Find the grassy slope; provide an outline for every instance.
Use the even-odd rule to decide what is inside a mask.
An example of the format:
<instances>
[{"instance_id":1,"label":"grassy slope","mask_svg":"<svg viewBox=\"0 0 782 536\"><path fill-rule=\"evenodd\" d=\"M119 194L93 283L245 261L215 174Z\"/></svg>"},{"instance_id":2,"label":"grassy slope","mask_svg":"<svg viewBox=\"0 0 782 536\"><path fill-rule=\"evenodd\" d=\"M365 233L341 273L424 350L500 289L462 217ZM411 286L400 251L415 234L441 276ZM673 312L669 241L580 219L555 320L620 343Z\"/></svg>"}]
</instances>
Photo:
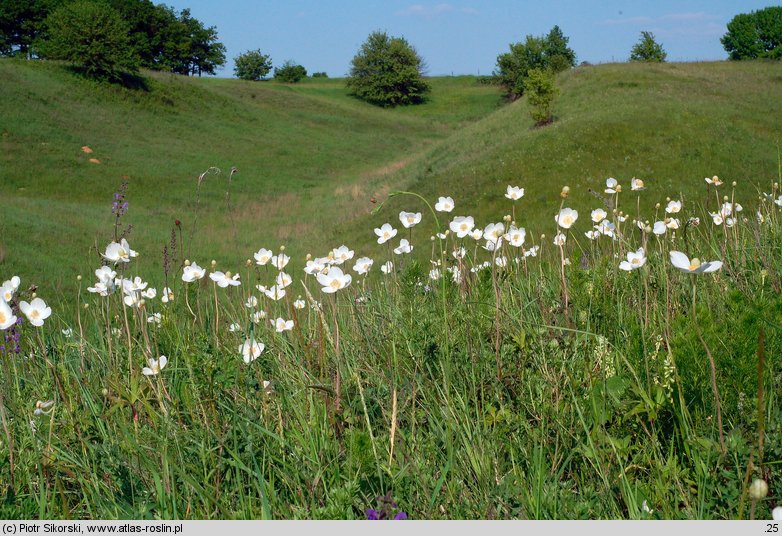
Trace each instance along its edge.
<instances>
[{"instance_id":1,"label":"grassy slope","mask_svg":"<svg viewBox=\"0 0 782 536\"><path fill-rule=\"evenodd\" d=\"M628 192L619 206L636 215L636 196L628 191L631 176L644 179L648 189L640 202L645 218L652 218L654 204L680 191L686 198L702 200L706 185L702 178L716 174L728 181L738 181L737 193L745 200L757 196L755 184L766 186L777 177L777 148L782 136L782 69L775 63L719 63L646 65L619 64L580 68L561 75L559 80L562 93L555 106L556 123L542 129L533 128L525 98L460 131L438 146L408 175L409 189L436 200L438 195L452 195L458 204L454 214L475 215L477 224L486 224L490 216L496 220L498 206L504 206L510 214L510 202L504 198L506 184L526 187L526 197L516 205L520 224L552 235L554 221L551 200L556 199L563 185L569 185L573 194L566 204L581 211L582 218L602 203L587 193L590 188L602 193L606 177L616 177ZM425 206L409 198L393 199L384 217L391 219L400 208L423 210ZM586 223L578 222L583 231L589 229Z\"/></svg>"},{"instance_id":2,"label":"grassy slope","mask_svg":"<svg viewBox=\"0 0 782 536\"><path fill-rule=\"evenodd\" d=\"M233 80L195 79L153 74L146 92L103 87L75 77L57 65L4 61L0 63L0 105L2 156L0 162L0 191L4 204L0 228L0 261L11 271L54 284L96 263L84 254L94 242L102 246L111 235L110 198L125 175L130 179L128 223L135 224L131 242L146 252L147 269L159 264L158 253L167 239L175 217L182 221L187 234L196 231L188 252L203 263L206 254L227 263L240 262L260 245L299 244L306 238L317 242L334 223L354 217L356 201L370 198L362 183L399 166L461 125L489 113L500 105L497 89L474 85L472 78L433 80L435 98L420 112L381 110L345 96L343 81L310 82L293 87L272 83L250 83ZM196 177L211 165L224 169L222 175L207 177L196 205ZM91 164L79 148L88 144L102 164ZM226 200L228 170L233 166L239 169Z\"/></svg>"},{"instance_id":3,"label":"grassy slope","mask_svg":"<svg viewBox=\"0 0 782 536\"><path fill-rule=\"evenodd\" d=\"M518 206L519 223L550 234L554 218L548 202L568 183L574 194L568 203L583 212L601 203L585 193L589 188L601 191L604 178L614 175L626 185L632 175L645 179L650 190L643 198L650 205L679 190L687 197L704 189L703 177L715 174L738 182L741 195L754 193L754 183L765 183L776 175L776 144L782 136L782 77L776 63L722 63L647 65L620 64L576 69L560 77L562 94L556 106L557 122L543 129L533 129L525 100L500 108L497 89L476 84L472 78L434 79L433 101L423 106L394 110L377 109L348 98L339 79L290 86L154 75L147 93L94 86L53 65L0 61L2 136L0 195L5 199L0 239L10 271L59 280L96 263L82 254L95 242L102 246L110 235L109 199L123 175L131 178L129 222L135 224L132 242L144 250L147 270L159 264L154 253L162 247L174 218L182 219L186 230L196 229L188 254L202 262L211 256L232 267L257 248L287 244L295 254L323 254L326 247L346 242L373 256L371 227L385 220L396 221L397 210L426 208L412 199L393 199L380 216L369 216L371 195L382 200L391 189L405 186L430 198L451 194L457 201L456 214L473 214L480 225L504 203L505 184L523 185L528 193ZM196 206L196 175L213 164L227 171L233 164L239 169L226 202L227 173L207 178ZM103 164L91 166L79 149L87 143ZM634 213L635 197L628 193L622 203ZM431 229L416 231L427 239Z\"/></svg>"}]
</instances>

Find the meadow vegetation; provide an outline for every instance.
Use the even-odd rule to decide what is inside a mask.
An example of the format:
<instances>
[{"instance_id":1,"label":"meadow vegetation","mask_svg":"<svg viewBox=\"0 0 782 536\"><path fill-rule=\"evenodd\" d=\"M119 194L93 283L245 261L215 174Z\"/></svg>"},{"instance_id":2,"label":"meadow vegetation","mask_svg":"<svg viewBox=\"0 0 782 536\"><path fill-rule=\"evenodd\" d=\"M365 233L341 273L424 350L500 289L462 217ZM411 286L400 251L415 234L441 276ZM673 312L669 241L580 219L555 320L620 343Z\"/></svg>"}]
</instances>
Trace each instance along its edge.
<instances>
[{"instance_id":1,"label":"meadow vegetation","mask_svg":"<svg viewBox=\"0 0 782 536\"><path fill-rule=\"evenodd\" d=\"M101 86L49 64L2 61L1 235L0 364L0 515L9 518L665 518L769 518L782 501L782 413L778 390L782 376L782 166L778 149L780 77L765 64L613 65L575 69L560 75L555 123L535 129L524 99L500 108L498 90L469 78L432 79L432 100L421 106L386 111L348 97L341 80L321 79L292 84L151 77L148 92Z\"/></svg>"}]
</instances>

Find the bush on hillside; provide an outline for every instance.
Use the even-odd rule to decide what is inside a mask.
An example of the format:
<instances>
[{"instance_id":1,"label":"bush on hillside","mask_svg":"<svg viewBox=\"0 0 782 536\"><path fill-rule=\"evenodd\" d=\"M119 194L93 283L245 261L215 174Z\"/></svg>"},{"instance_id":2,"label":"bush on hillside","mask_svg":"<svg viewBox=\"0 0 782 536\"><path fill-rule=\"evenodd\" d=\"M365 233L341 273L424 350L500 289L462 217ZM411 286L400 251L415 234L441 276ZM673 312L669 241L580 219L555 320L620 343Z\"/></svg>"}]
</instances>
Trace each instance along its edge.
<instances>
[{"instance_id":1,"label":"bush on hillside","mask_svg":"<svg viewBox=\"0 0 782 536\"><path fill-rule=\"evenodd\" d=\"M775 6L745 14L736 15L727 25L728 32L720 39L731 60L762 58L782 59L782 6Z\"/></svg>"},{"instance_id":2,"label":"bush on hillside","mask_svg":"<svg viewBox=\"0 0 782 536\"><path fill-rule=\"evenodd\" d=\"M425 67L424 62L413 46L403 38L389 36L384 32L378 31L371 33L352 60L352 65L347 84L353 95L370 103L381 106L392 106L422 103L430 88L423 76Z\"/></svg>"},{"instance_id":3,"label":"bush on hillside","mask_svg":"<svg viewBox=\"0 0 782 536\"><path fill-rule=\"evenodd\" d=\"M552 113L552 108L553 102L559 91L555 84L554 76L551 70L533 69L528 74L524 82L525 91L530 108L530 113L537 126L543 126L552 122L553 118Z\"/></svg>"},{"instance_id":4,"label":"bush on hillside","mask_svg":"<svg viewBox=\"0 0 782 536\"><path fill-rule=\"evenodd\" d=\"M667 55L662 46L655 39L653 33L646 31L642 31L639 41L631 48L630 61L647 62L665 62Z\"/></svg>"},{"instance_id":5,"label":"bush on hillside","mask_svg":"<svg viewBox=\"0 0 782 536\"><path fill-rule=\"evenodd\" d=\"M545 36L536 37L528 35L525 42L514 43L510 44L510 51L497 57L497 68L493 74L497 82L504 87L510 100L514 100L523 95L526 77L531 70L536 69L549 70L556 73L575 66L576 58L575 52L567 46L569 38L565 37L561 30L558 26L554 26L550 32Z\"/></svg>"},{"instance_id":6,"label":"bush on hillside","mask_svg":"<svg viewBox=\"0 0 782 536\"><path fill-rule=\"evenodd\" d=\"M325 72L315 72L312 74L312 78L328 78L328 74Z\"/></svg>"},{"instance_id":7,"label":"bush on hillside","mask_svg":"<svg viewBox=\"0 0 782 536\"><path fill-rule=\"evenodd\" d=\"M128 27L116 10L105 4L86 0L79 0L61 6L46 19L48 38L41 46L41 52L44 57L66 61L74 65L87 75L92 77L113 80L120 80L125 72L138 72L138 63L129 42Z\"/></svg>"},{"instance_id":8,"label":"bush on hillside","mask_svg":"<svg viewBox=\"0 0 782 536\"><path fill-rule=\"evenodd\" d=\"M291 60L287 60L281 67L275 68L274 78L280 81L288 83L296 83L307 77L307 70L302 66L297 64Z\"/></svg>"},{"instance_id":9,"label":"bush on hillside","mask_svg":"<svg viewBox=\"0 0 782 536\"><path fill-rule=\"evenodd\" d=\"M254 50L249 50L239 55L234 58L234 75L241 79L251 81L255 81L263 79L272 69L272 61L270 55L264 55L259 49Z\"/></svg>"}]
</instances>

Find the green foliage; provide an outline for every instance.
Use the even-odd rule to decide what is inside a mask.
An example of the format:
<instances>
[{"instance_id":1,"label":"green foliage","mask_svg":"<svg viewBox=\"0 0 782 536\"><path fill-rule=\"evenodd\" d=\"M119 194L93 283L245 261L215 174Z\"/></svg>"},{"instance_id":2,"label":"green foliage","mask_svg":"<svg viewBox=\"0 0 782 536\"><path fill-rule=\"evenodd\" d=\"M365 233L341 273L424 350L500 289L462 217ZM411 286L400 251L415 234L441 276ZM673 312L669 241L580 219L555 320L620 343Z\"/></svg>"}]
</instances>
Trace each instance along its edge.
<instances>
[{"instance_id":1,"label":"green foliage","mask_svg":"<svg viewBox=\"0 0 782 536\"><path fill-rule=\"evenodd\" d=\"M782 59L782 6L772 6L746 14L738 14L727 25L728 32L720 39L731 60L763 58Z\"/></svg>"},{"instance_id":2,"label":"green foliage","mask_svg":"<svg viewBox=\"0 0 782 536\"><path fill-rule=\"evenodd\" d=\"M87 76L117 80L121 78L122 73L137 71L137 59L132 52L128 36L128 27L116 10L103 3L87 0L78 0L62 6L53 12L46 20L48 39L41 45L41 53L48 58L67 61L81 69Z\"/></svg>"},{"instance_id":3,"label":"green foliage","mask_svg":"<svg viewBox=\"0 0 782 536\"><path fill-rule=\"evenodd\" d=\"M315 72L312 74L312 78L328 78L328 74L325 72Z\"/></svg>"},{"instance_id":4,"label":"green foliage","mask_svg":"<svg viewBox=\"0 0 782 536\"><path fill-rule=\"evenodd\" d=\"M537 126L542 126L548 124L553 120L552 113L553 102L559 91L555 84L555 79L552 71L535 68L529 71L524 81L524 87L527 100L530 106L530 113L533 120Z\"/></svg>"},{"instance_id":5,"label":"green foliage","mask_svg":"<svg viewBox=\"0 0 782 536\"><path fill-rule=\"evenodd\" d=\"M19 55L28 57L37 55L34 45L39 38L43 35L46 29L45 21L48 15L64 1L62 0L4 0L0 5L0 55Z\"/></svg>"},{"instance_id":6,"label":"green foliage","mask_svg":"<svg viewBox=\"0 0 782 536\"><path fill-rule=\"evenodd\" d=\"M656 41L653 33L646 31L642 31L639 41L631 48L630 61L647 62L665 62L667 55L661 44Z\"/></svg>"},{"instance_id":7,"label":"green foliage","mask_svg":"<svg viewBox=\"0 0 782 536\"><path fill-rule=\"evenodd\" d=\"M424 61L417 52L404 38L390 37L384 32L378 31L371 33L352 60L350 75L347 81L347 86L355 96L372 104L387 107L422 103L431 86L423 79Z\"/></svg>"},{"instance_id":8,"label":"green foliage","mask_svg":"<svg viewBox=\"0 0 782 536\"><path fill-rule=\"evenodd\" d=\"M254 50L249 50L240 54L234 58L234 73L236 77L245 80L255 81L263 79L271 70L272 66L272 61L270 55L265 55L258 49Z\"/></svg>"},{"instance_id":9,"label":"green foliage","mask_svg":"<svg viewBox=\"0 0 782 536\"><path fill-rule=\"evenodd\" d=\"M274 78L280 81L288 83L296 83L307 77L307 70L302 66L297 64L291 60L287 60L283 65L275 69Z\"/></svg>"},{"instance_id":10,"label":"green foliage","mask_svg":"<svg viewBox=\"0 0 782 536\"><path fill-rule=\"evenodd\" d=\"M575 52L567 46L569 40L558 26L554 26L546 36L535 37L528 34L524 43L519 42L510 44L510 51L499 55L497 59L497 67L494 73L494 77L499 84L504 87L509 98L514 99L519 98L524 92L524 81L530 71L534 69L547 70L557 73L575 66L576 58Z\"/></svg>"}]
</instances>

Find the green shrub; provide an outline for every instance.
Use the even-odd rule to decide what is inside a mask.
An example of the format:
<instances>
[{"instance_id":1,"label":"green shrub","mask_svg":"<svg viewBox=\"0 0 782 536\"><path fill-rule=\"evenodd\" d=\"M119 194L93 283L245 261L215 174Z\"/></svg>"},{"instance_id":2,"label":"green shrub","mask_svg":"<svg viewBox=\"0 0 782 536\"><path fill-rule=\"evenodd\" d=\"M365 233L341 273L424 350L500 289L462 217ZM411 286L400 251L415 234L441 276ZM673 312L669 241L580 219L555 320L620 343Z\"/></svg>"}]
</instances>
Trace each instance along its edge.
<instances>
[{"instance_id":1,"label":"green shrub","mask_svg":"<svg viewBox=\"0 0 782 536\"><path fill-rule=\"evenodd\" d=\"M312 74L312 78L328 78L328 74L325 72L316 72Z\"/></svg>"},{"instance_id":2,"label":"green shrub","mask_svg":"<svg viewBox=\"0 0 782 536\"><path fill-rule=\"evenodd\" d=\"M534 37L528 34L525 43L510 43L510 51L499 55L497 59L497 67L494 73L495 79L506 89L508 97L513 101L524 94L525 78L532 69L547 69L556 73L575 66L576 56L574 51L567 46L569 38L565 37L561 30L557 25L545 36Z\"/></svg>"},{"instance_id":3,"label":"green shrub","mask_svg":"<svg viewBox=\"0 0 782 536\"><path fill-rule=\"evenodd\" d=\"M423 60L414 48L404 38L390 37L384 32L371 33L352 61L352 65L347 84L353 95L370 103L381 106L392 106L422 103L430 88L429 84L423 79L424 64Z\"/></svg>"},{"instance_id":4,"label":"green shrub","mask_svg":"<svg viewBox=\"0 0 782 536\"><path fill-rule=\"evenodd\" d=\"M656 41L653 33L646 31L642 31L640 39L631 49L630 61L651 62L665 62L667 55L661 44Z\"/></svg>"},{"instance_id":5,"label":"green shrub","mask_svg":"<svg viewBox=\"0 0 782 536\"><path fill-rule=\"evenodd\" d=\"M552 108L553 102L559 91L555 84L554 75L550 70L532 69L528 74L524 82L524 87L530 107L530 113L537 126L543 126L553 121Z\"/></svg>"},{"instance_id":6,"label":"green shrub","mask_svg":"<svg viewBox=\"0 0 782 536\"><path fill-rule=\"evenodd\" d=\"M64 60L76 66L90 77L119 80L124 72L138 72L137 60L129 41L127 25L115 10L106 4L84 0L79 0L64 5L56 10L47 18L48 40L42 43L41 50L43 56L52 59Z\"/></svg>"},{"instance_id":7,"label":"green shrub","mask_svg":"<svg viewBox=\"0 0 782 536\"><path fill-rule=\"evenodd\" d=\"M281 67L275 68L274 78L283 82L290 83L296 83L307 77L307 70L302 66L288 59Z\"/></svg>"},{"instance_id":8,"label":"green shrub","mask_svg":"<svg viewBox=\"0 0 782 536\"><path fill-rule=\"evenodd\" d=\"M272 65L272 61L270 55L265 55L259 50L249 50L235 57L234 60L235 65L234 70L234 75L243 80L255 81L260 80L266 76L271 71Z\"/></svg>"}]
</instances>

